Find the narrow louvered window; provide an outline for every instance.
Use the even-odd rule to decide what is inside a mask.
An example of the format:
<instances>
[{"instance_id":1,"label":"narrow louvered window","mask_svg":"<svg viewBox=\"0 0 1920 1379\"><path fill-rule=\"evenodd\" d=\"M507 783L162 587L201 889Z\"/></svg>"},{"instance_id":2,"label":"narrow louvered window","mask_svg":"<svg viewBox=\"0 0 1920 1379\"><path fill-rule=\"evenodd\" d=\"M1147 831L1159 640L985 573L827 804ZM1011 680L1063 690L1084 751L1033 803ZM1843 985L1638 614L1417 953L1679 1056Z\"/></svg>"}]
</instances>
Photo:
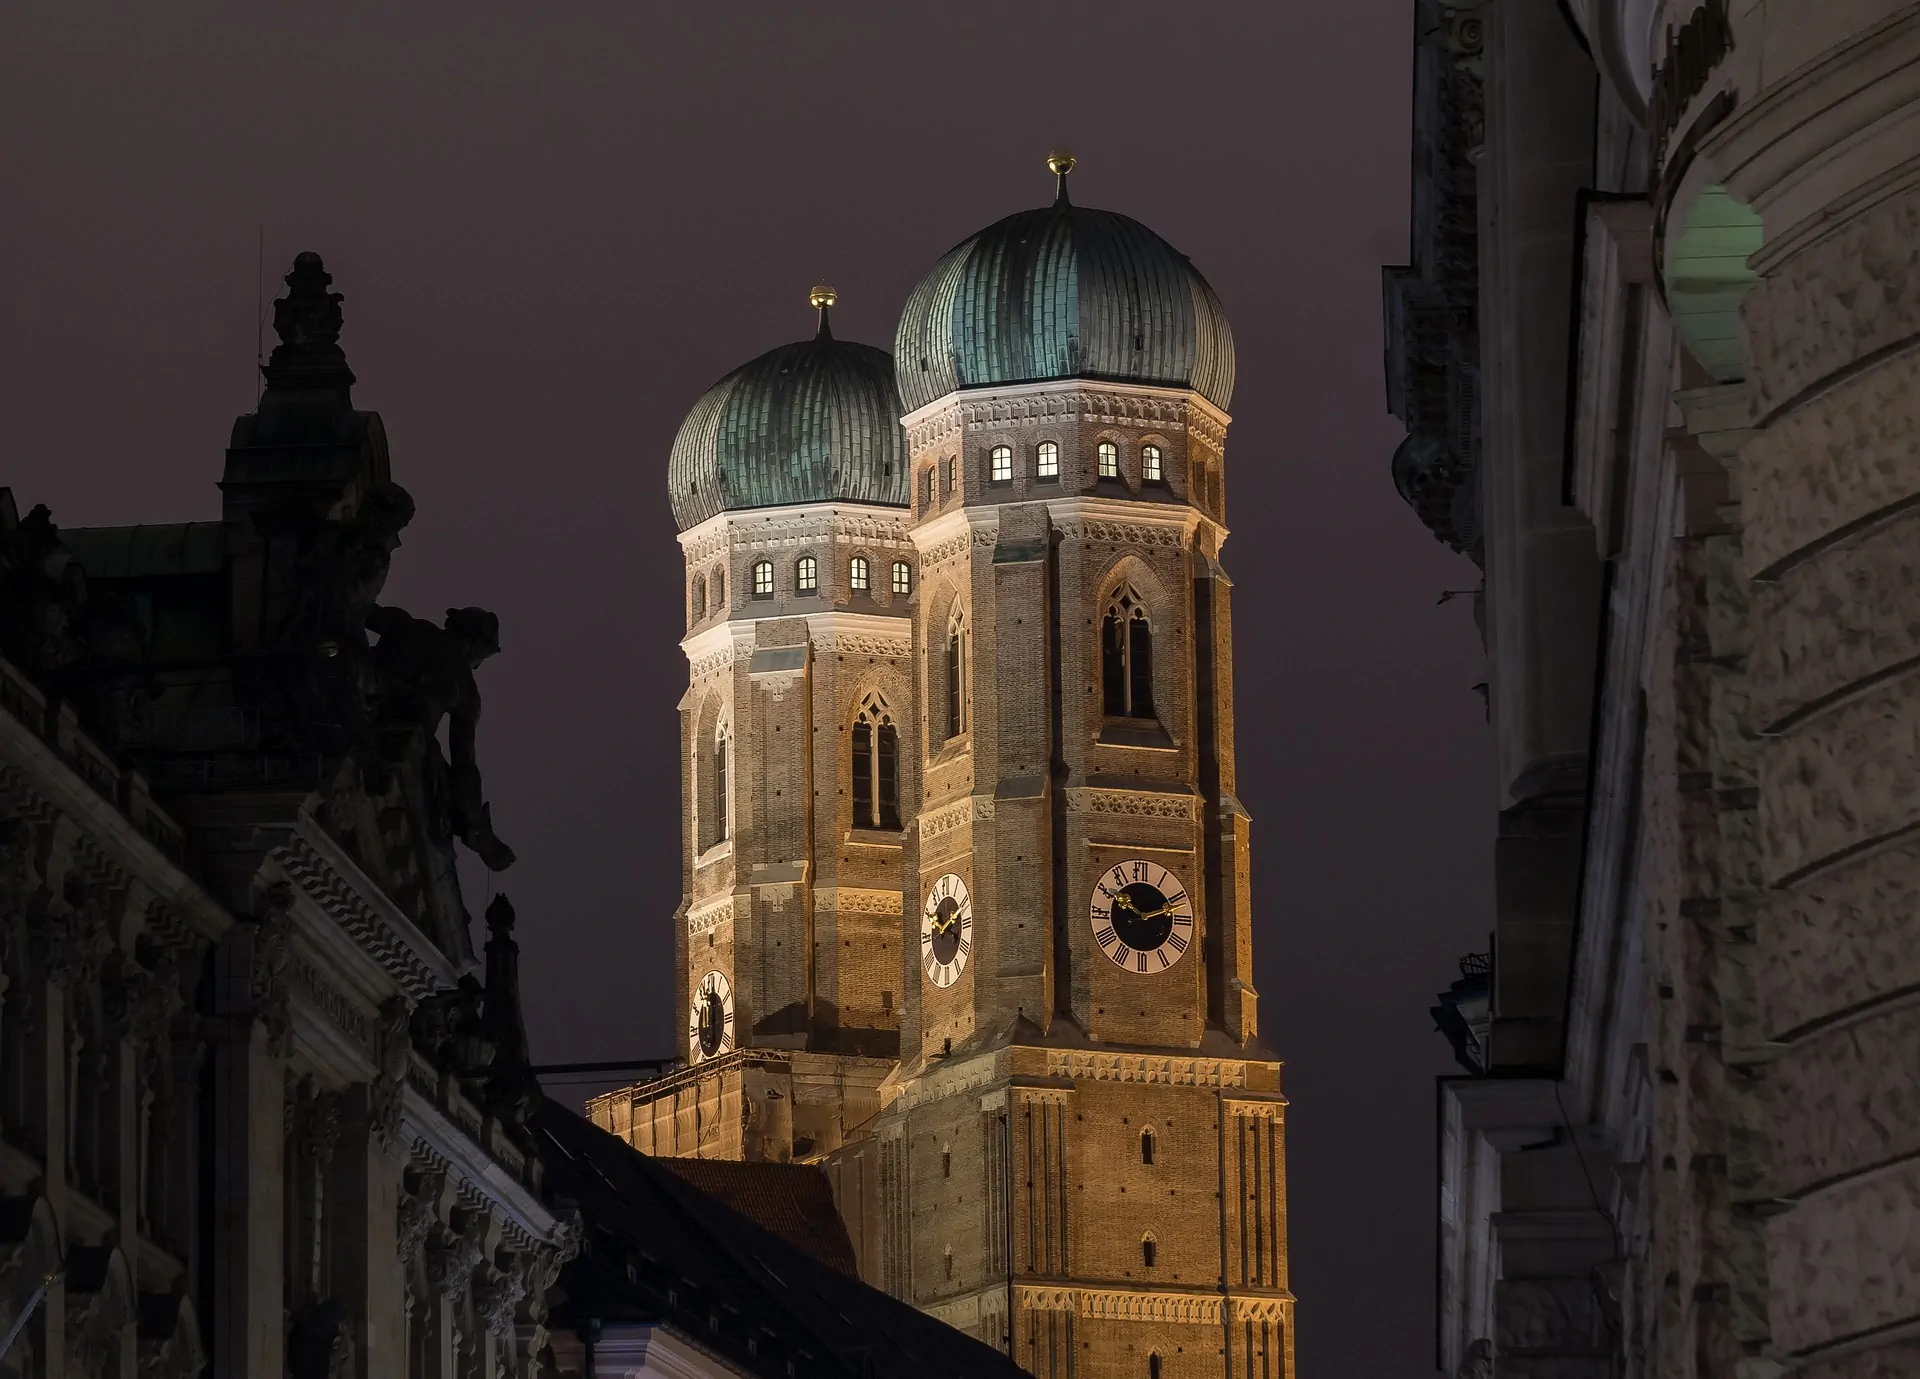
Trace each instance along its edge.
<instances>
[{"instance_id":1,"label":"narrow louvered window","mask_svg":"<svg viewBox=\"0 0 1920 1379\"><path fill-rule=\"evenodd\" d=\"M872 796L873 782L873 725L864 718L853 727L852 753L853 826L857 828L873 828L875 824Z\"/></svg>"},{"instance_id":2,"label":"narrow louvered window","mask_svg":"<svg viewBox=\"0 0 1920 1379\"><path fill-rule=\"evenodd\" d=\"M1104 712L1109 716L1151 718L1155 716L1153 697L1152 630L1140 598L1134 590L1124 586L1116 594L1103 619L1101 637L1102 696Z\"/></svg>"}]
</instances>

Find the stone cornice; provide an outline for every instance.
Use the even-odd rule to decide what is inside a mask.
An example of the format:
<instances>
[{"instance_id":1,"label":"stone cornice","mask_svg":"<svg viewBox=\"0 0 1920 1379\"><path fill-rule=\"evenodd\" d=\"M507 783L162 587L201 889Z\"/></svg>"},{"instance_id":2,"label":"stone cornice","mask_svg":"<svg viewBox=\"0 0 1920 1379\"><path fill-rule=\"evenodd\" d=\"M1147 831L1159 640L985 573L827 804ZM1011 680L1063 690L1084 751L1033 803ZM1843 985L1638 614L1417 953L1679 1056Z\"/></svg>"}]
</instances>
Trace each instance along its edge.
<instances>
[{"instance_id":1,"label":"stone cornice","mask_svg":"<svg viewBox=\"0 0 1920 1379\"><path fill-rule=\"evenodd\" d=\"M1075 787L1069 787L1066 791L1068 812L1171 820L1193 822L1199 800L1195 796L1157 791Z\"/></svg>"},{"instance_id":2,"label":"stone cornice","mask_svg":"<svg viewBox=\"0 0 1920 1379\"><path fill-rule=\"evenodd\" d=\"M908 434L910 452L917 453L960 425L979 426L1043 416L1069 417L1107 424L1155 425L1174 432L1187 428L1188 417L1222 435L1232 417L1194 390L1082 379L1066 379L972 389L946 395L907 414L901 421Z\"/></svg>"},{"instance_id":3,"label":"stone cornice","mask_svg":"<svg viewBox=\"0 0 1920 1379\"><path fill-rule=\"evenodd\" d=\"M818 887L813 892L815 910L854 914L900 915L904 913L905 899L900 891L874 888Z\"/></svg>"},{"instance_id":4,"label":"stone cornice","mask_svg":"<svg viewBox=\"0 0 1920 1379\"><path fill-rule=\"evenodd\" d=\"M807 531L895 543L904 546L910 517L907 508L876 505L828 502L723 511L677 535L688 563L704 562L728 547L733 536L747 534L783 534Z\"/></svg>"},{"instance_id":5,"label":"stone cornice","mask_svg":"<svg viewBox=\"0 0 1920 1379\"><path fill-rule=\"evenodd\" d=\"M453 986L467 968L451 962L352 860L304 813L290 836L270 854L290 878L378 965L407 997L417 1000L442 987Z\"/></svg>"},{"instance_id":6,"label":"stone cornice","mask_svg":"<svg viewBox=\"0 0 1920 1379\"><path fill-rule=\"evenodd\" d=\"M1078 1081L1113 1082L1235 1089L1246 1089L1249 1060L1181 1055L1170 1055L1099 1050L1072 1050L1048 1049L1047 1054L1047 1075Z\"/></svg>"},{"instance_id":7,"label":"stone cornice","mask_svg":"<svg viewBox=\"0 0 1920 1379\"><path fill-rule=\"evenodd\" d=\"M975 546L990 546L998 542L999 512L997 508L963 505L913 528L911 535L913 543L920 554L923 580L928 571Z\"/></svg>"},{"instance_id":8,"label":"stone cornice","mask_svg":"<svg viewBox=\"0 0 1920 1379\"><path fill-rule=\"evenodd\" d=\"M412 1159L446 1169L451 1184L463 1198L477 1198L493 1209L504 1230L510 1226L536 1241L554 1241L563 1224L535 1195L501 1166L485 1149L410 1082L403 1091L401 1142L410 1145Z\"/></svg>"}]
</instances>

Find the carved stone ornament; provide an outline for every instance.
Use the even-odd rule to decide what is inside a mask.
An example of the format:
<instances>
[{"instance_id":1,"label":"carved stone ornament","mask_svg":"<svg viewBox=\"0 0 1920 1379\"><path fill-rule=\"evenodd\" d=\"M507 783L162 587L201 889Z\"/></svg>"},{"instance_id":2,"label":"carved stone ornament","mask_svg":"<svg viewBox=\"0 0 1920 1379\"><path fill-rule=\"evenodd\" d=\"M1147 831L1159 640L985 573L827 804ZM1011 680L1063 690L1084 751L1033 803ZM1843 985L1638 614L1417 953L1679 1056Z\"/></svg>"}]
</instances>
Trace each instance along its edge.
<instances>
[{"instance_id":1,"label":"carved stone ornament","mask_svg":"<svg viewBox=\"0 0 1920 1379\"><path fill-rule=\"evenodd\" d=\"M504 1264L481 1264L476 1270L473 1295L475 1312L496 1336L505 1337L512 1335L520 1303L527 1293L527 1267L524 1256L503 1251Z\"/></svg>"},{"instance_id":2,"label":"carved stone ornament","mask_svg":"<svg viewBox=\"0 0 1920 1379\"><path fill-rule=\"evenodd\" d=\"M380 1010L377 1034L377 1053L379 1068L370 1088L372 1126L376 1140L390 1152L394 1149L401 1128L407 1068L411 1051L410 1025L412 1008L403 997L395 996L384 1003Z\"/></svg>"},{"instance_id":3,"label":"carved stone ornament","mask_svg":"<svg viewBox=\"0 0 1920 1379\"><path fill-rule=\"evenodd\" d=\"M268 889L254 926L250 983L250 996L254 1011L266 1032L269 1052L284 1058L292 1048L291 985L292 936L289 915L293 902L293 890L286 883L278 883Z\"/></svg>"},{"instance_id":4,"label":"carved stone ornament","mask_svg":"<svg viewBox=\"0 0 1920 1379\"><path fill-rule=\"evenodd\" d=\"M445 1169L437 1166L411 1170L407 1173L397 1215L396 1232L396 1247L398 1256L403 1263L411 1261L427 1239L436 1221L438 1202L445 1183Z\"/></svg>"},{"instance_id":5,"label":"carved stone ornament","mask_svg":"<svg viewBox=\"0 0 1920 1379\"><path fill-rule=\"evenodd\" d=\"M429 1281L445 1300L456 1301L465 1293L477 1268L484 1258L483 1242L489 1222L485 1214L471 1209L458 1209L455 1213L457 1224L440 1230L427 1246L427 1271Z\"/></svg>"}]
</instances>

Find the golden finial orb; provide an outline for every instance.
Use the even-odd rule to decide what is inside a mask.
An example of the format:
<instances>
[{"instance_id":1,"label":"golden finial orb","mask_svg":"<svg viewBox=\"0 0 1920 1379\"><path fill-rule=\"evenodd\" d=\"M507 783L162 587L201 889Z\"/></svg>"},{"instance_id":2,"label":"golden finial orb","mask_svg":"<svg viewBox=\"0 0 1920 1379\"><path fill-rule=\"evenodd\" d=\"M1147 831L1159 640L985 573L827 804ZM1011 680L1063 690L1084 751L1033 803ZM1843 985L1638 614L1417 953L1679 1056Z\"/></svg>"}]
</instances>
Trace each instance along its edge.
<instances>
[{"instance_id":1,"label":"golden finial orb","mask_svg":"<svg viewBox=\"0 0 1920 1379\"><path fill-rule=\"evenodd\" d=\"M811 289L809 297L810 305L817 309L825 309L834 306L837 301L837 294L834 288L829 285L823 283L815 286Z\"/></svg>"},{"instance_id":2,"label":"golden finial orb","mask_svg":"<svg viewBox=\"0 0 1920 1379\"><path fill-rule=\"evenodd\" d=\"M1070 151L1063 147L1056 148L1049 153L1047 163L1049 170L1059 177L1063 177L1073 169L1077 160Z\"/></svg>"}]
</instances>

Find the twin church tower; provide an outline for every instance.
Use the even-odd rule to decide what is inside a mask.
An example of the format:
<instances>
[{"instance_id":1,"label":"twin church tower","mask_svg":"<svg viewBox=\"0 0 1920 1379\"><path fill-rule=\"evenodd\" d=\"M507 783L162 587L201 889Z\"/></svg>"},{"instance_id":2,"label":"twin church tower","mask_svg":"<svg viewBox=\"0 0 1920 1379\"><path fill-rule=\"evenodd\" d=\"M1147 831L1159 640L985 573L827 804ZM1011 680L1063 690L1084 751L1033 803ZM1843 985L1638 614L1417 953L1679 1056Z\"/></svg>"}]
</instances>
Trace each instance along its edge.
<instances>
[{"instance_id":1,"label":"twin church tower","mask_svg":"<svg viewBox=\"0 0 1920 1379\"><path fill-rule=\"evenodd\" d=\"M1235 363L1222 304L1186 258L1137 221L1069 200L1070 156L1054 154L1054 203L1001 220L942 256L906 302L892 352L834 338L831 289L816 288L817 334L763 354L714 385L688 415L671 452L668 487L685 557L688 687L682 702L683 902L675 917L684 1071L595 1100L595 1121L655 1155L818 1163L829 1173L865 1279L997 1346L1049 1379L1292 1379L1281 1065L1255 1040L1248 818L1236 797L1224 449Z\"/></svg>"}]
</instances>

